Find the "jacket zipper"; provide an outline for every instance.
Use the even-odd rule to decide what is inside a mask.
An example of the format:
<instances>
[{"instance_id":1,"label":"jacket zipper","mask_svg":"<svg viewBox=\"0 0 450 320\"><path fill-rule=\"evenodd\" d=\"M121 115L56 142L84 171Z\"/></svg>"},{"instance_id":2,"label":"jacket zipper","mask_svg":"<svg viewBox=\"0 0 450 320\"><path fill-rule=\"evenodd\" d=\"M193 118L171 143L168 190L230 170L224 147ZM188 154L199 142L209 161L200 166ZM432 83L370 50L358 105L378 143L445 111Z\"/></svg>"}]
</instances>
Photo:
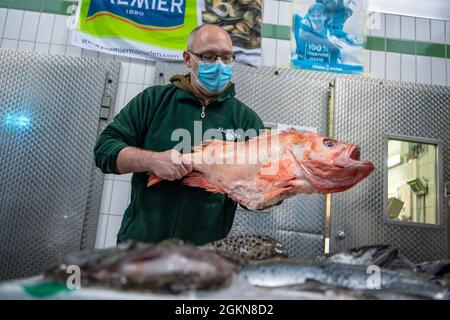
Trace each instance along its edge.
<instances>
[{"instance_id":1,"label":"jacket zipper","mask_svg":"<svg viewBox=\"0 0 450 320\"><path fill-rule=\"evenodd\" d=\"M204 105L202 105L201 114L200 113L201 119L204 119L206 115L206 107L210 105L216 101L214 100L210 100L209 102Z\"/></svg>"},{"instance_id":2,"label":"jacket zipper","mask_svg":"<svg viewBox=\"0 0 450 320\"><path fill-rule=\"evenodd\" d=\"M202 119L205 118L205 111L206 105L204 105L203 107L202 105L202 110L200 115Z\"/></svg>"}]
</instances>

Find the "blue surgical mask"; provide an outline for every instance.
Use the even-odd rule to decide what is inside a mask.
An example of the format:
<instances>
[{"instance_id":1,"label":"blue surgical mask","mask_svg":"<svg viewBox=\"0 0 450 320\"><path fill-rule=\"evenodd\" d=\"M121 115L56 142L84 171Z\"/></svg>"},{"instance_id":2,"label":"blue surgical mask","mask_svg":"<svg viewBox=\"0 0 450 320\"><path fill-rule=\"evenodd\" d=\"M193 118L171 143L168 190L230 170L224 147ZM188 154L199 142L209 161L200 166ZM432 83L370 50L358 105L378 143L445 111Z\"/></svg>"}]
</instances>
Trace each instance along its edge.
<instances>
[{"instance_id":1,"label":"blue surgical mask","mask_svg":"<svg viewBox=\"0 0 450 320\"><path fill-rule=\"evenodd\" d=\"M222 92L231 80L232 76L232 64L225 64L221 61L212 62L208 62L198 61L197 75L194 74L198 84L207 92L213 94L217 94Z\"/></svg>"}]
</instances>

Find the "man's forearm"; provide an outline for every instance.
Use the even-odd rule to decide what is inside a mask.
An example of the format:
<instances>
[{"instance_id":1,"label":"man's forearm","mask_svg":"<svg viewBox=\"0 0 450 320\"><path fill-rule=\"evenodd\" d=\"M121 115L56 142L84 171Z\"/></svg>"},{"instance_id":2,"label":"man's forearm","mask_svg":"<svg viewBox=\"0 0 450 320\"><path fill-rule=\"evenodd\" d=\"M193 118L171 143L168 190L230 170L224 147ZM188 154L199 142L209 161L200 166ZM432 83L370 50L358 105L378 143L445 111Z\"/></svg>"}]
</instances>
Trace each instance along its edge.
<instances>
[{"instance_id":1,"label":"man's forearm","mask_svg":"<svg viewBox=\"0 0 450 320\"><path fill-rule=\"evenodd\" d=\"M126 147L120 151L117 160L117 168L120 173L124 174L134 172L146 172L150 171L150 166L152 161L155 156L155 152L150 151L134 147Z\"/></svg>"}]
</instances>

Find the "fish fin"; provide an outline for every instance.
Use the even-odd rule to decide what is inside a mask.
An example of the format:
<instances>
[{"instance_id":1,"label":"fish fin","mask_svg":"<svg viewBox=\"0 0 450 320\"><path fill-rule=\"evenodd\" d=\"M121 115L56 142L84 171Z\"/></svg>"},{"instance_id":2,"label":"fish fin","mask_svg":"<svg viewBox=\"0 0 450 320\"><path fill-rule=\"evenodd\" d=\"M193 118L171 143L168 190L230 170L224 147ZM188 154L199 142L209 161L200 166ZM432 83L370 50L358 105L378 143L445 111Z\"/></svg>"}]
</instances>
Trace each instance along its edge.
<instances>
[{"instance_id":1,"label":"fish fin","mask_svg":"<svg viewBox=\"0 0 450 320\"><path fill-rule=\"evenodd\" d=\"M295 175L288 169L291 165L291 160L285 159L287 160L282 160L275 162L268 162L262 165L260 169L259 175L260 179L271 181L287 181L295 178Z\"/></svg>"},{"instance_id":2,"label":"fish fin","mask_svg":"<svg viewBox=\"0 0 450 320\"><path fill-rule=\"evenodd\" d=\"M150 173L147 181L147 187L149 187L160 182L161 180L162 182L162 179L154 174L152 173Z\"/></svg>"},{"instance_id":3,"label":"fish fin","mask_svg":"<svg viewBox=\"0 0 450 320\"><path fill-rule=\"evenodd\" d=\"M204 174L196 172L194 172L189 175L185 177L182 181L183 184L189 186L194 187L198 187L206 190L207 191L216 193L217 192L221 192L216 186L206 179Z\"/></svg>"},{"instance_id":4,"label":"fish fin","mask_svg":"<svg viewBox=\"0 0 450 320\"><path fill-rule=\"evenodd\" d=\"M265 200L269 200L274 198L280 194L285 191L291 190L293 188L289 187L285 187L283 188L277 188L273 189L264 196L264 197Z\"/></svg>"}]
</instances>

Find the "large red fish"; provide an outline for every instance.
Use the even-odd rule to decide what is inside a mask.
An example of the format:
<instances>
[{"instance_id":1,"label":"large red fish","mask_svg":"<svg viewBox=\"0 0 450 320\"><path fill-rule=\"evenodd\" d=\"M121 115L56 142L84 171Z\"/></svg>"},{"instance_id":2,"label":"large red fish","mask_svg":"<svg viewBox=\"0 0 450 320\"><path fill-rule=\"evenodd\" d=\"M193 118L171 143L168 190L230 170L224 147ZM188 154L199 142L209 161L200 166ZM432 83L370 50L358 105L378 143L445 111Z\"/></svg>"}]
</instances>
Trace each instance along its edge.
<instances>
[{"instance_id":1,"label":"large red fish","mask_svg":"<svg viewBox=\"0 0 450 320\"><path fill-rule=\"evenodd\" d=\"M288 198L297 194L326 193L332 193L345 191L368 176L373 171L374 166L370 161L360 161L360 148L356 145L342 142L307 131L300 131L289 129L284 131L262 135L244 142L232 142L217 140L206 142L201 146L194 147L194 152L182 156L187 157L194 163L194 171L182 179L183 184L190 186L202 188L208 191L224 193L233 200L251 210L261 210L275 205ZM162 179L151 174L148 181L148 187L157 183Z\"/></svg>"}]
</instances>

